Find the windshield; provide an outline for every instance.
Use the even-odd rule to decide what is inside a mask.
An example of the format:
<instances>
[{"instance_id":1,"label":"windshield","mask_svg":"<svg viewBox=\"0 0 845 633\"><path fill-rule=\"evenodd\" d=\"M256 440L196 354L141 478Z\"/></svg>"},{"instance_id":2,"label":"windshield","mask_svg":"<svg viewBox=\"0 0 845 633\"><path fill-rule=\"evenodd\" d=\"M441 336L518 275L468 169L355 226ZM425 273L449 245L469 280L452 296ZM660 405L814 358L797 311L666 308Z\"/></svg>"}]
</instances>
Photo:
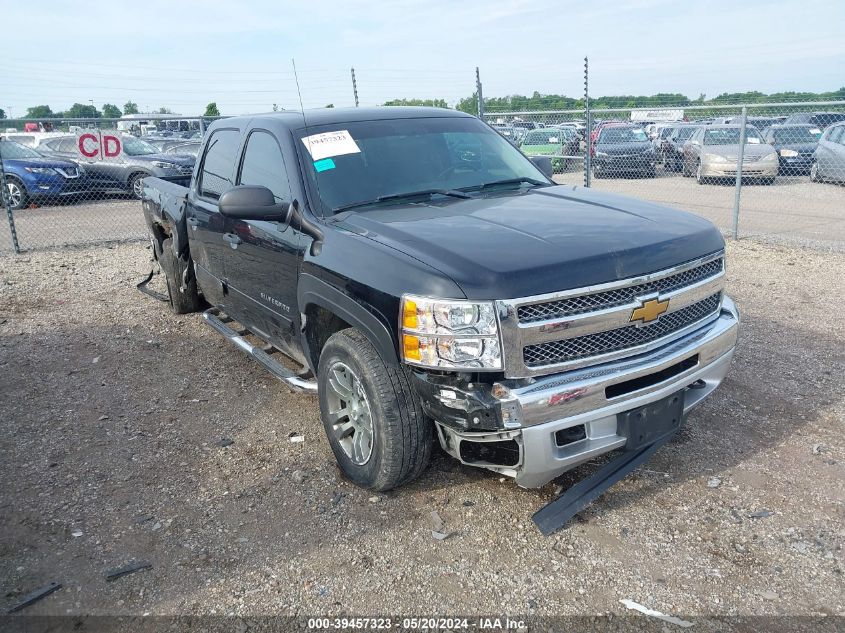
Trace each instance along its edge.
<instances>
[{"instance_id":1,"label":"windshield","mask_svg":"<svg viewBox=\"0 0 845 633\"><path fill-rule=\"evenodd\" d=\"M676 140L686 140L690 138L697 128L693 127L680 127L675 137Z\"/></svg>"},{"instance_id":2,"label":"windshield","mask_svg":"<svg viewBox=\"0 0 845 633\"><path fill-rule=\"evenodd\" d=\"M0 156L3 159L37 159L43 157L39 153L32 149L18 143L7 141L0 141Z\"/></svg>"},{"instance_id":3,"label":"windshield","mask_svg":"<svg viewBox=\"0 0 845 633\"><path fill-rule=\"evenodd\" d=\"M124 136L122 139L124 153L130 156L135 156L155 154L160 153L160 151L157 147L146 141L130 136Z\"/></svg>"},{"instance_id":4,"label":"windshield","mask_svg":"<svg viewBox=\"0 0 845 633\"><path fill-rule=\"evenodd\" d=\"M600 143L611 144L620 143L643 142L649 141L644 129L638 128L615 128L611 127L602 129L598 141Z\"/></svg>"},{"instance_id":5,"label":"windshield","mask_svg":"<svg viewBox=\"0 0 845 633\"><path fill-rule=\"evenodd\" d=\"M430 190L448 191L462 189L472 190L493 182L508 180L508 191L524 185L518 180L549 182L539 170L504 138L477 119L460 117L414 118L339 123L302 129L297 146L305 163L313 165L306 173L323 205L323 214L328 215L340 208L361 203L374 202L380 198Z\"/></svg>"},{"instance_id":6,"label":"windshield","mask_svg":"<svg viewBox=\"0 0 845 633\"><path fill-rule=\"evenodd\" d=\"M703 145L738 145L740 137L740 127L732 127L730 128L720 128L708 130L705 134ZM756 128L750 127L746 127L746 144L759 144L763 143L762 138Z\"/></svg>"},{"instance_id":7,"label":"windshield","mask_svg":"<svg viewBox=\"0 0 845 633\"><path fill-rule=\"evenodd\" d=\"M774 138L775 142L780 144L799 143L816 143L819 139L822 133L819 128L805 127L789 128L779 129L774 131Z\"/></svg>"}]
</instances>

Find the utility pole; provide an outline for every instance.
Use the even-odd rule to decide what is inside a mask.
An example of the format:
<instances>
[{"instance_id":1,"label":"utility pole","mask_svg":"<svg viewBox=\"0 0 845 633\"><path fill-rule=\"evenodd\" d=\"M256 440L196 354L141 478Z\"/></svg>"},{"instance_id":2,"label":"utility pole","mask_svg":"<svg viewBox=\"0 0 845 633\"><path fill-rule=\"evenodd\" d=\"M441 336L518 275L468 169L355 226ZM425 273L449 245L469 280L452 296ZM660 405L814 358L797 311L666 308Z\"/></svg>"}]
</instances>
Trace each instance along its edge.
<instances>
[{"instance_id":1,"label":"utility pole","mask_svg":"<svg viewBox=\"0 0 845 633\"><path fill-rule=\"evenodd\" d=\"M743 106L742 110L738 156L735 183L735 196L733 214L732 234L735 241L738 237L739 219L740 207L740 199L742 184L742 177L744 154L744 147L746 139L747 113L747 106Z\"/></svg>"},{"instance_id":2,"label":"utility pole","mask_svg":"<svg viewBox=\"0 0 845 633\"><path fill-rule=\"evenodd\" d=\"M588 77L588 57L584 57L584 103L586 124L585 131L585 136L586 144L584 160L584 186L588 188L591 186L591 155L592 151L591 130L592 132L590 105L589 100Z\"/></svg>"},{"instance_id":3,"label":"utility pole","mask_svg":"<svg viewBox=\"0 0 845 633\"><path fill-rule=\"evenodd\" d=\"M351 75L353 91L355 107L359 107L359 99L358 95L356 78L354 66L351 69Z\"/></svg>"},{"instance_id":4,"label":"utility pole","mask_svg":"<svg viewBox=\"0 0 845 633\"><path fill-rule=\"evenodd\" d=\"M484 114L484 106L482 90L482 84L480 78L480 74L479 67L476 67L476 81L477 103L477 114L479 118L483 120Z\"/></svg>"}]
</instances>

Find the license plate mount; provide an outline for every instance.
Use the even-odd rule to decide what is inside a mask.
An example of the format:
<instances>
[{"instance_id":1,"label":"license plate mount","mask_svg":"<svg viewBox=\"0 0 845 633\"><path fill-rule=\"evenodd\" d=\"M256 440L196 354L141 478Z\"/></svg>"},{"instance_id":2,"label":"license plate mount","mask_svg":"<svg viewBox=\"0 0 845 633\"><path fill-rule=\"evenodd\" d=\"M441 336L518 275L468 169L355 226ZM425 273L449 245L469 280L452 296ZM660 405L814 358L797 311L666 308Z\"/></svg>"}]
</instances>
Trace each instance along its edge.
<instances>
[{"instance_id":1,"label":"license plate mount","mask_svg":"<svg viewBox=\"0 0 845 633\"><path fill-rule=\"evenodd\" d=\"M641 407L617 414L617 434L628 438L624 450L638 450L655 442L679 430L683 422L683 407L684 401L683 390L660 400L648 404Z\"/></svg>"}]
</instances>

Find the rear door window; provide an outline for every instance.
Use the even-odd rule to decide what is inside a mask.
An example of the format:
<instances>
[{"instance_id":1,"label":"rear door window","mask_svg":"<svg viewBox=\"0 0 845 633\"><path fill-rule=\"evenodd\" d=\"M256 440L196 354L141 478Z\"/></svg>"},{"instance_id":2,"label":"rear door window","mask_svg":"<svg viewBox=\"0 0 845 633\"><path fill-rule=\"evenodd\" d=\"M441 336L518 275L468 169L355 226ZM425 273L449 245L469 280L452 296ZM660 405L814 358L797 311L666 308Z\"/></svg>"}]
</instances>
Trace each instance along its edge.
<instances>
[{"instance_id":1,"label":"rear door window","mask_svg":"<svg viewBox=\"0 0 845 633\"><path fill-rule=\"evenodd\" d=\"M219 198L221 194L233 186L234 170L240 138L240 131L235 129L221 129L214 132L210 137L203 156L198 190L200 195L215 200Z\"/></svg>"}]
</instances>

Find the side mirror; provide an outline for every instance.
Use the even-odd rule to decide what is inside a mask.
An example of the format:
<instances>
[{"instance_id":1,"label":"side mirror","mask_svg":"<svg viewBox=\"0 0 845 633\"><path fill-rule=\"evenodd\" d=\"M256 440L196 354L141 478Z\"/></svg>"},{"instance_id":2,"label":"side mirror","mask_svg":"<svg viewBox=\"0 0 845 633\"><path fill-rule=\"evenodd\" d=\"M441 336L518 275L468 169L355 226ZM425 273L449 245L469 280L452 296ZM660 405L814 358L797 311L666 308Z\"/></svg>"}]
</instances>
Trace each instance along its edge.
<instances>
[{"instance_id":1,"label":"side mirror","mask_svg":"<svg viewBox=\"0 0 845 633\"><path fill-rule=\"evenodd\" d=\"M249 220L272 221L288 223L290 219L292 206L286 202L277 202L272 192L264 186L240 185L229 189L221 195L218 201L218 207L221 214L226 217L236 219Z\"/></svg>"},{"instance_id":2,"label":"side mirror","mask_svg":"<svg viewBox=\"0 0 845 633\"><path fill-rule=\"evenodd\" d=\"M550 158L545 156L533 156L529 158L531 161L547 178L552 179L553 175L553 171L552 162Z\"/></svg>"}]
</instances>

